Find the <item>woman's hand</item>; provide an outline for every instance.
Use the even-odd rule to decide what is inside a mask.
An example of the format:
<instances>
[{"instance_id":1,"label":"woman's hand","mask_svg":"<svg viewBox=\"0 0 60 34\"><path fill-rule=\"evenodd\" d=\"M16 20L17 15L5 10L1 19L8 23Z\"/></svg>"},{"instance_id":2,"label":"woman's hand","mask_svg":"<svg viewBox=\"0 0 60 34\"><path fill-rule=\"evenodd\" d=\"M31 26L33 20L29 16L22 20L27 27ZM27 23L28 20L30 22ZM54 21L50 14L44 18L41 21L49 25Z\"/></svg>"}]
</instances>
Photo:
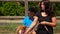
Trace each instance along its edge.
<instances>
[{"instance_id":1,"label":"woman's hand","mask_svg":"<svg viewBox=\"0 0 60 34\"><path fill-rule=\"evenodd\" d=\"M44 25L48 22L45 21L41 21L43 22L40 22L40 24Z\"/></svg>"}]
</instances>

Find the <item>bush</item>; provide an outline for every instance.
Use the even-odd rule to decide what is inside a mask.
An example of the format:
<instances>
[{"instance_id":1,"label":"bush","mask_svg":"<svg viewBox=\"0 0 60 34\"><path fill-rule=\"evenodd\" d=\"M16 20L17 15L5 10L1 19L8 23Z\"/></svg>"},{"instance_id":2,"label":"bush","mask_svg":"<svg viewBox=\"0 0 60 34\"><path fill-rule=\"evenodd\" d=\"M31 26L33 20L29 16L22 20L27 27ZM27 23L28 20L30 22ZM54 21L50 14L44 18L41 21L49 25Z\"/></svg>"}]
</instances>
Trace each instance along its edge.
<instances>
[{"instance_id":1,"label":"bush","mask_svg":"<svg viewBox=\"0 0 60 34\"><path fill-rule=\"evenodd\" d=\"M60 16L60 3L52 3L52 5L57 16Z\"/></svg>"},{"instance_id":2,"label":"bush","mask_svg":"<svg viewBox=\"0 0 60 34\"><path fill-rule=\"evenodd\" d=\"M24 16L25 14L24 2L20 2L20 5L17 4L17 2L0 2L0 16ZM52 3L52 5L54 9L57 16L60 16L60 3ZM38 2L28 2L28 7L35 6L37 11L38 11L39 7L38 6Z\"/></svg>"},{"instance_id":3,"label":"bush","mask_svg":"<svg viewBox=\"0 0 60 34\"><path fill-rule=\"evenodd\" d=\"M20 16L24 15L24 7L23 6L19 6L16 2L7 2L3 3L2 1L3 6L2 4L2 7L0 7L0 16Z\"/></svg>"}]
</instances>

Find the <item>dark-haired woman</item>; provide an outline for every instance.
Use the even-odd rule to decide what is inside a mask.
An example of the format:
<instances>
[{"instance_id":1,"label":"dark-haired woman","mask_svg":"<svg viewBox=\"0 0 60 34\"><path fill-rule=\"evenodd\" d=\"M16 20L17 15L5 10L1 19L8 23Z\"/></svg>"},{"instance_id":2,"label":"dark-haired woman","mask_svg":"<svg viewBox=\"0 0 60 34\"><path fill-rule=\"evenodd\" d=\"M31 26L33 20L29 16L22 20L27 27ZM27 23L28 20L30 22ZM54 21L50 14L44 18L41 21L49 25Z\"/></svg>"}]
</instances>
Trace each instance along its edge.
<instances>
[{"instance_id":1,"label":"dark-haired woman","mask_svg":"<svg viewBox=\"0 0 60 34\"><path fill-rule=\"evenodd\" d=\"M36 16L34 16L34 20L30 27L25 33L26 34L33 29L33 28L36 24L38 20L40 24L38 25L37 29L36 34L53 34L53 27L57 26L56 25L56 17L54 12L51 6L51 3L50 2L46 0L47 1L41 1L40 6L41 10L38 12Z\"/></svg>"}]
</instances>

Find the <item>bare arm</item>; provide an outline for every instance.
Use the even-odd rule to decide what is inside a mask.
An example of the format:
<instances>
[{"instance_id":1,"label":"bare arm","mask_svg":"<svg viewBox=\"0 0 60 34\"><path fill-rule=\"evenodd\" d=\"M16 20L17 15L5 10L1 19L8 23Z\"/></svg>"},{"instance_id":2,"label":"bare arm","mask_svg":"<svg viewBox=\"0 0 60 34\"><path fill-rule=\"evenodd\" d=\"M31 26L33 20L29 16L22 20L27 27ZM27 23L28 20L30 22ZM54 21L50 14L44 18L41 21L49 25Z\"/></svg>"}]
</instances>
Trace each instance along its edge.
<instances>
[{"instance_id":1,"label":"bare arm","mask_svg":"<svg viewBox=\"0 0 60 34\"><path fill-rule=\"evenodd\" d=\"M34 20L28 29L25 33L26 34L30 31L31 31L31 30L36 24L38 20L38 16L37 18L35 15Z\"/></svg>"},{"instance_id":2,"label":"bare arm","mask_svg":"<svg viewBox=\"0 0 60 34\"><path fill-rule=\"evenodd\" d=\"M48 25L54 27L56 26L56 17L52 17L52 22L50 23L51 22L47 22L45 21L41 22L41 24L46 25Z\"/></svg>"},{"instance_id":3,"label":"bare arm","mask_svg":"<svg viewBox=\"0 0 60 34\"><path fill-rule=\"evenodd\" d=\"M56 26L56 17L52 17L52 23L47 22L46 24L51 26L54 27Z\"/></svg>"}]
</instances>

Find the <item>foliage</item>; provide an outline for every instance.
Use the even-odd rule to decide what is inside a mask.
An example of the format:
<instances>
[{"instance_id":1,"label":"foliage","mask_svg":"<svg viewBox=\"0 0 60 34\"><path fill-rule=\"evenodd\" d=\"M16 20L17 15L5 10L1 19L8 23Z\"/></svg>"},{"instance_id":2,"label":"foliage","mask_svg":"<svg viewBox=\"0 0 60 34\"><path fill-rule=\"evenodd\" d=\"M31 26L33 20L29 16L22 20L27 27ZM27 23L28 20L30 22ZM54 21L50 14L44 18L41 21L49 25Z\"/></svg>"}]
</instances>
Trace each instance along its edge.
<instances>
[{"instance_id":1,"label":"foliage","mask_svg":"<svg viewBox=\"0 0 60 34\"><path fill-rule=\"evenodd\" d=\"M0 15L5 16L19 16L20 14L20 16L24 15L24 7L22 5L20 6L15 2L0 2L0 4L3 4L1 5L0 6Z\"/></svg>"},{"instance_id":2,"label":"foliage","mask_svg":"<svg viewBox=\"0 0 60 34\"><path fill-rule=\"evenodd\" d=\"M54 9L57 16L60 16L60 3L52 3L52 5Z\"/></svg>"},{"instance_id":3,"label":"foliage","mask_svg":"<svg viewBox=\"0 0 60 34\"><path fill-rule=\"evenodd\" d=\"M17 2L0 2L0 16L24 16L25 14L24 2L20 2L20 5L17 4ZM54 9L57 16L60 16L60 3L52 3L52 5ZM28 7L30 7L35 6L37 11L38 11L39 8L38 3L39 2L28 2Z\"/></svg>"}]
</instances>

